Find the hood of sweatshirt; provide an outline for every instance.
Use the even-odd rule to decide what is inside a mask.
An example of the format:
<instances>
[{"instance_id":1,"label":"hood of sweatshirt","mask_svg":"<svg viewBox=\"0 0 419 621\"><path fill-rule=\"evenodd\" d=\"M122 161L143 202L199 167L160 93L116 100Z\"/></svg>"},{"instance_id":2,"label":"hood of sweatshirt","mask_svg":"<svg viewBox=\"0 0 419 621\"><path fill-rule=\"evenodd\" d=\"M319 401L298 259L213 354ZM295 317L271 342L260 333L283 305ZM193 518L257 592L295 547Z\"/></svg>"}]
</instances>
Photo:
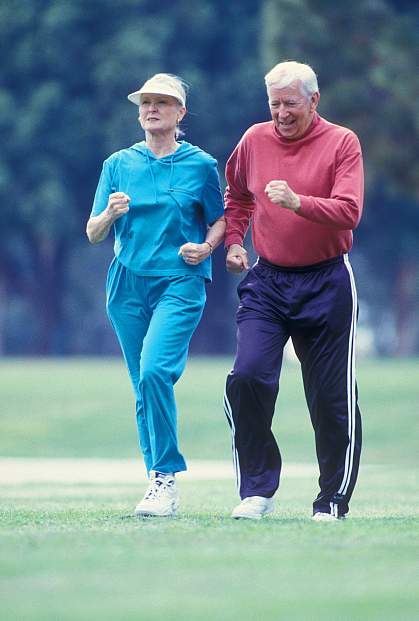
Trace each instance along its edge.
<instances>
[{"instance_id":1,"label":"hood of sweatshirt","mask_svg":"<svg viewBox=\"0 0 419 621\"><path fill-rule=\"evenodd\" d=\"M157 162L164 166L170 166L170 173L168 183L169 192L172 188L172 184L174 171L174 165L180 163L184 160L203 153L200 148L184 141L180 141L180 145L175 152L159 158L148 148L145 141L133 144L131 149L139 153L144 159L148 167L150 175L150 180L154 189L155 199L157 203L158 189L158 181L156 178L153 165Z\"/></svg>"},{"instance_id":2,"label":"hood of sweatshirt","mask_svg":"<svg viewBox=\"0 0 419 621\"><path fill-rule=\"evenodd\" d=\"M157 158L153 152L147 146L145 141L133 144L131 148L135 150L142 154L143 156L152 160L158 159L163 162L166 161L172 161L176 162L184 159L201 152L200 148L189 143L184 141L179 142L180 145L177 150L170 154L160 158Z\"/></svg>"}]
</instances>

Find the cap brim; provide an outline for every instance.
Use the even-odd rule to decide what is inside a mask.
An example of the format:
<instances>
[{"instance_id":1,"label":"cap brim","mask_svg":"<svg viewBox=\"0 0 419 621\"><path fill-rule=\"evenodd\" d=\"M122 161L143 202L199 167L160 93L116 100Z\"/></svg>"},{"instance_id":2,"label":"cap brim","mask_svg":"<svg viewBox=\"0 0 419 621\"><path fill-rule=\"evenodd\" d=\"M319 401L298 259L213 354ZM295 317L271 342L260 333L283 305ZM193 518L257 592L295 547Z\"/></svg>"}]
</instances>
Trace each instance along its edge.
<instances>
[{"instance_id":1,"label":"cap brim","mask_svg":"<svg viewBox=\"0 0 419 621\"><path fill-rule=\"evenodd\" d=\"M135 105L139 105L140 103L140 91L137 91L132 93L127 96L128 100L135 104Z\"/></svg>"},{"instance_id":2,"label":"cap brim","mask_svg":"<svg viewBox=\"0 0 419 621\"><path fill-rule=\"evenodd\" d=\"M138 106L139 106L140 102L140 98L141 94L155 94L166 95L172 97L178 101L185 108L185 104L175 92L164 89L154 90L149 89L145 90L141 89L132 93L127 96L128 100Z\"/></svg>"}]
</instances>

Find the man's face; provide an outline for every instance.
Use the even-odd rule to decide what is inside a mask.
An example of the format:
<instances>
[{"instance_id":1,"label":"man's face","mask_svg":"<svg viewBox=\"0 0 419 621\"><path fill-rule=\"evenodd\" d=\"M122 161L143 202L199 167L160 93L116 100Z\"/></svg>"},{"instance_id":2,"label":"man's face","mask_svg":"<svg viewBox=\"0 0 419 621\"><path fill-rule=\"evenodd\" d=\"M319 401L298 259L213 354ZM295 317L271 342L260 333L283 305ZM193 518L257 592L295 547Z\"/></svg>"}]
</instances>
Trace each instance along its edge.
<instances>
[{"instance_id":1,"label":"man's face","mask_svg":"<svg viewBox=\"0 0 419 621\"><path fill-rule=\"evenodd\" d=\"M319 93L314 93L309 99L302 88L301 83L297 81L284 88L268 87L268 93L270 112L276 128L280 135L285 138L292 140L298 139L303 135L310 125L314 115L319 99Z\"/></svg>"}]
</instances>

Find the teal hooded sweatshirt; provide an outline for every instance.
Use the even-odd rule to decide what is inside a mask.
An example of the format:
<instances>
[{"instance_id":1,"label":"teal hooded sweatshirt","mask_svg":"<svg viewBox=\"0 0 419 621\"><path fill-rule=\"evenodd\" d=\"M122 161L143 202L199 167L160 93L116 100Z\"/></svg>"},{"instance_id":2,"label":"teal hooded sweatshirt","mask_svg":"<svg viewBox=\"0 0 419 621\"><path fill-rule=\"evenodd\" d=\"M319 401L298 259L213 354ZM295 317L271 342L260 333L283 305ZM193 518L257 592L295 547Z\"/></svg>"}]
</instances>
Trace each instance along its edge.
<instances>
[{"instance_id":1,"label":"teal hooded sweatshirt","mask_svg":"<svg viewBox=\"0 0 419 621\"><path fill-rule=\"evenodd\" d=\"M216 160L199 148L183 141L173 154L158 159L143 141L129 148L118 151L105 160L95 196L91 216L97 216L107 207L109 195L114 192L124 192L130 197L129 212L114 222L115 242L114 246L115 256L125 267L142 276L196 275L211 281L211 261L210 257L197 266L187 265L178 254L180 246L187 242L202 243L205 239L207 228L224 214L223 202Z\"/></svg>"}]
</instances>

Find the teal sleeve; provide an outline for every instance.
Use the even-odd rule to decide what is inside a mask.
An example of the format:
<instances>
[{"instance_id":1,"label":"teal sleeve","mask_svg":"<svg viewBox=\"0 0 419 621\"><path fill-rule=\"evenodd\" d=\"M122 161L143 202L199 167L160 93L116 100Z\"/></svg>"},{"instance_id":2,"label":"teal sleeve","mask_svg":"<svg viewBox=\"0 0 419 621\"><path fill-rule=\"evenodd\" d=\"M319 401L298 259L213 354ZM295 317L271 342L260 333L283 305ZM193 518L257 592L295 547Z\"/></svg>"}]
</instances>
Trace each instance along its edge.
<instances>
[{"instance_id":1,"label":"teal sleeve","mask_svg":"<svg viewBox=\"0 0 419 621\"><path fill-rule=\"evenodd\" d=\"M104 162L95 195L92 209L90 217L96 216L103 212L107 205L109 196L112 192L116 191L113 182L113 167L112 163L109 159Z\"/></svg>"},{"instance_id":2,"label":"teal sleeve","mask_svg":"<svg viewBox=\"0 0 419 621\"><path fill-rule=\"evenodd\" d=\"M210 163L210 168L203 191L201 202L203 209L206 224L212 224L223 215L224 211L222 191L221 192L219 175L216 162L215 160Z\"/></svg>"}]
</instances>

